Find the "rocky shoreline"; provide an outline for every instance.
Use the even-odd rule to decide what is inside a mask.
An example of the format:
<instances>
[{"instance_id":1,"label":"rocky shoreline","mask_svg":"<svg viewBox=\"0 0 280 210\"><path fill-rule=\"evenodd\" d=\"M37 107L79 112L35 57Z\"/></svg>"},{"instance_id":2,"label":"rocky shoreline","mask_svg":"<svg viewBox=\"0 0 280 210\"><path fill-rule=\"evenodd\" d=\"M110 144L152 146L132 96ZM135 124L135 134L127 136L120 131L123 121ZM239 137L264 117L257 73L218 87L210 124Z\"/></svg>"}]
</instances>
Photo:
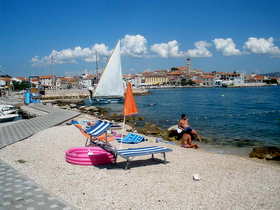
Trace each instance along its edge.
<instances>
[{"instance_id":1,"label":"rocky shoreline","mask_svg":"<svg viewBox=\"0 0 280 210\"><path fill-rule=\"evenodd\" d=\"M168 129L164 129L155 124L149 122L145 122L144 117L140 116L131 116L126 118L126 122L131 128L130 132L136 132L145 135L156 137L175 144L179 144L179 140L177 132L175 127L171 127ZM96 106L84 106L83 101L71 100L64 101L66 100L56 100L52 103L63 109L78 111L82 113L91 115L97 118L104 119L115 122L123 122L123 115L115 113L112 113L110 109ZM251 158L254 158L270 160L280 160L280 148L276 147L266 146L255 146L251 145L250 140L239 140L236 144L237 148L244 145L250 146L253 150L247 155ZM215 144L215 142L212 142L210 138L202 137L202 142L206 144Z\"/></svg>"}]
</instances>

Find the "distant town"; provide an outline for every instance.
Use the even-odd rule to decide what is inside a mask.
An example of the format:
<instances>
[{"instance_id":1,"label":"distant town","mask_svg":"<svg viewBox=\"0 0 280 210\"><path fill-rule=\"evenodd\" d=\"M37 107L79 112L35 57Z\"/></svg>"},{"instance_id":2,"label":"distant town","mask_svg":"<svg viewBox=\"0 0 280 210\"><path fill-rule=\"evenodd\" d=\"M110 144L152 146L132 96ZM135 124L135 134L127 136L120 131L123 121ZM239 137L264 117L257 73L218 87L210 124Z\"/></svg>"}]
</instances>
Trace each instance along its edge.
<instances>
[{"instance_id":1,"label":"distant town","mask_svg":"<svg viewBox=\"0 0 280 210\"><path fill-rule=\"evenodd\" d=\"M173 67L167 70L163 70L145 71L141 73L133 74L124 74L123 77L124 81L129 81L135 88L157 88L180 87L248 87L257 86L276 85L280 84L280 76L270 76L254 74L248 74L237 72L207 72L197 69L192 69L189 64L188 66ZM37 76L37 75L26 77L14 77L7 75L0 75L0 89L5 90L20 90L31 87L42 87L45 89L67 89L76 88L81 89L95 87L102 73L92 74L84 74L70 77L64 77L52 75L45 75Z\"/></svg>"}]
</instances>

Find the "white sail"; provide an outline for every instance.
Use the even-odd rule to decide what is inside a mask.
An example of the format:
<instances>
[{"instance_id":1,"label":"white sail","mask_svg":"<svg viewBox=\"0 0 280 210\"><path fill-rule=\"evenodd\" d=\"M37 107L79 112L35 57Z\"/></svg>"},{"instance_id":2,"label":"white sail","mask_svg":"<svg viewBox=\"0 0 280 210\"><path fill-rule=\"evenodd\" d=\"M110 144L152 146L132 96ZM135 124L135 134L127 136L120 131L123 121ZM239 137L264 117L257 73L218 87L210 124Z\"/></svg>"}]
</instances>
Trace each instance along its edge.
<instances>
[{"instance_id":1,"label":"white sail","mask_svg":"<svg viewBox=\"0 0 280 210\"><path fill-rule=\"evenodd\" d=\"M124 95L124 91L122 75L121 59L120 54L120 42L119 40L113 52L99 81L94 94L95 97L123 97Z\"/></svg>"}]
</instances>

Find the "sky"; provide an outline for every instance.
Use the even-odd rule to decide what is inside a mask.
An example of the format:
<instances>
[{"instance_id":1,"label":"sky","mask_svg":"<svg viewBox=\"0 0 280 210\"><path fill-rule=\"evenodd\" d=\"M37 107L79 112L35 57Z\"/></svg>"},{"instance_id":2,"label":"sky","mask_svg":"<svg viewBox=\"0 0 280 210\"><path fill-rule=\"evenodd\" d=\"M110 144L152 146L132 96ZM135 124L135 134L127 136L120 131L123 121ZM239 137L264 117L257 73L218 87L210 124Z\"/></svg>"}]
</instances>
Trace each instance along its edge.
<instances>
[{"instance_id":1,"label":"sky","mask_svg":"<svg viewBox=\"0 0 280 210\"><path fill-rule=\"evenodd\" d=\"M96 68L96 58L99 67L103 69L118 40L121 40L122 59L123 73L136 73L146 71L151 71L186 65L186 58L192 58L192 68L200 69L206 72L215 71L257 73L280 72L280 1L274 0L265 1L257 0L168 0L144 0L140 1L130 0L104 0L100 1L86 0L0 0L0 75L4 72L13 76L23 76L52 74L69 76L84 73L94 73Z\"/></svg>"}]
</instances>

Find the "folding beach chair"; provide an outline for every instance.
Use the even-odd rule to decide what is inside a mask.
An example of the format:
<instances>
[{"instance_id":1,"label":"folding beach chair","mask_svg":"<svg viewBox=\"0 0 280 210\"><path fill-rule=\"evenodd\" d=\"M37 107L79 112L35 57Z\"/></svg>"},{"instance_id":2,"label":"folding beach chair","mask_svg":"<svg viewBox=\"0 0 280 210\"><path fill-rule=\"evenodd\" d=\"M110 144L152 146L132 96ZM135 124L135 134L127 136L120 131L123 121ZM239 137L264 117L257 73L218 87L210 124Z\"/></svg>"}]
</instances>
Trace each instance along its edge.
<instances>
[{"instance_id":1,"label":"folding beach chair","mask_svg":"<svg viewBox=\"0 0 280 210\"><path fill-rule=\"evenodd\" d=\"M72 124L79 129L82 134L82 135L86 137L86 142L85 144L86 146L89 140L93 142L93 144L95 140L105 141L106 143L108 140L112 140L115 139L107 136L107 132L110 128L112 123L106 121L98 120L95 124L84 129L82 125L77 121L72 120L71 123Z\"/></svg>"},{"instance_id":2,"label":"folding beach chair","mask_svg":"<svg viewBox=\"0 0 280 210\"><path fill-rule=\"evenodd\" d=\"M134 133L130 133L123 138L117 138L117 140L119 143L132 144L136 144L141 142L145 140L145 138L144 137Z\"/></svg>"},{"instance_id":3,"label":"folding beach chair","mask_svg":"<svg viewBox=\"0 0 280 210\"><path fill-rule=\"evenodd\" d=\"M107 131L111 128L112 124L111 122L106 121L98 120L95 124L85 129L85 133L91 136L90 137L89 139L93 144L95 140L101 140L97 138L103 135L104 133L105 135L105 141L106 143L108 138L107 133ZM87 145L88 140L88 138L86 143Z\"/></svg>"}]
</instances>

